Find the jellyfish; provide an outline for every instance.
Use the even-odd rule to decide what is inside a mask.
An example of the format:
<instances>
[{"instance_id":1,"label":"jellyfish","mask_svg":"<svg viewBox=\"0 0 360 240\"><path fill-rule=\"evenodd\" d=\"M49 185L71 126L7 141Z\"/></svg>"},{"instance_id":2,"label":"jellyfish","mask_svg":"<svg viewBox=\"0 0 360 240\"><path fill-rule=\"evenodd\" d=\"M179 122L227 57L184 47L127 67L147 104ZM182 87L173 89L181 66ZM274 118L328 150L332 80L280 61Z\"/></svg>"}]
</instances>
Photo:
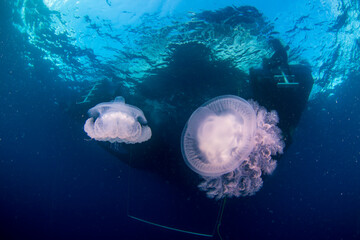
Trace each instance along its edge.
<instances>
[{"instance_id":1,"label":"jellyfish","mask_svg":"<svg viewBox=\"0 0 360 240\"><path fill-rule=\"evenodd\" d=\"M263 185L262 175L272 173L276 167L276 161L271 157L282 153L284 146L282 139L281 130L276 126L279 120L276 111L268 112L265 108L261 107L254 101L247 101L239 97L231 95L224 95L212 99L205 103L193 112L184 128L181 139L181 148L183 157L185 162L189 168L200 175L204 179L199 185L200 190L206 191L208 197L213 198L220 199L227 196L232 197L247 196L255 194Z\"/></svg>"},{"instance_id":2,"label":"jellyfish","mask_svg":"<svg viewBox=\"0 0 360 240\"><path fill-rule=\"evenodd\" d=\"M110 102L101 103L92 108L88 112L90 118L87 119L84 126L85 131L89 137L98 141L107 141L113 143L124 143L129 144L140 143L149 140L151 137L151 130L147 123L147 121L142 110L134 106L126 104L123 97L116 97L114 101Z\"/></svg>"}]
</instances>

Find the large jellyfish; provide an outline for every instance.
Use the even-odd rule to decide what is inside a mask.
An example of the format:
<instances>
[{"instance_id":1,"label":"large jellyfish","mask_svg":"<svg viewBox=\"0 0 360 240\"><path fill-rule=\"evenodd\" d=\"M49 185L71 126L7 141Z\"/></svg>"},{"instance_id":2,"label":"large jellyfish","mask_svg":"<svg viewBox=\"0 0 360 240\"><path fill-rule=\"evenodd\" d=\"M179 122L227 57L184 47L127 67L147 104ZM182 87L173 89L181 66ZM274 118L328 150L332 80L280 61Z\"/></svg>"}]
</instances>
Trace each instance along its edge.
<instances>
[{"instance_id":1,"label":"large jellyfish","mask_svg":"<svg viewBox=\"0 0 360 240\"><path fill-rule=\"evenodd\" d=\"M147 126L147 121L142 111L138 108L134 106L126 104L123 97L116 97L114 101L112 102L101 103L92 108L88 112L90 118L85 122L84 129L90 138L100 141L108 141L112 143L125 143L129 144L140 143L149 140L151 137L151 130L149 126Z\"/></svg>"},{"instance_id":2,"label":"large jellyfish","mask_svg":"<svg viewBox=\"0 0 360 240\"><path fill-rule=\"evenodd\" d=\"M231 95L224 95L212 99L201 106L192 114L184 128L181 141L181 146L183 157L186 163L192 170L201 175L204 180L199 186L200 189L207 192L208 197L219 199L226 196L231 197L247 196L255 194L262 186L262 174L271 174L274 170L276 166L276 161L271 157L282 153L284 146L281 135L281 131L276 125L279 120L276 111L267 112L265 108L259 106L256 102L250 101L249 102L239 97Z\"/></svg>"}]
</instances>

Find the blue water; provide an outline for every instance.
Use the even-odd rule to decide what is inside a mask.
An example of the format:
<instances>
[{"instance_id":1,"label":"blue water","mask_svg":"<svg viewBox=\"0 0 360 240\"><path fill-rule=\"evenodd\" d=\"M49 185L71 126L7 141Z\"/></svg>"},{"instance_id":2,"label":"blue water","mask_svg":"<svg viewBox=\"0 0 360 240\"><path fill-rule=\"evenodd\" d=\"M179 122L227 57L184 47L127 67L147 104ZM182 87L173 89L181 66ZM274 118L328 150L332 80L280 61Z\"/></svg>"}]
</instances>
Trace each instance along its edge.
<instances>
[{"instance_id":1,"label":"blue water","mask_svg":"<svg viewBox=\"0 0 360 240\"><path fill-rule=\"evenodd\" d=\"M188 11L199 13L205 10L215 11L227 6L232 6L233 2L201 1L196 5L191 5L191 1L159 1L150 6L142 6L138 1L120 2L114 0L81 2L77 11L72 12L73 0L68 6L56 8L47 1L15 1L11 3L1 0L0 47L0 114L0 239L202 239L206 238L168 230L137 221L128 217L128 173L134 170L94 142L90 142L83 129L87 108L77 104L99 78L108 80L110 86L90 104L112 100L114 94L125 93L136 97L136 85L152 74L152 70L167 67L168 45L194 40L207 44L216 52L218 58L231 62L239 69L244 71L259 64L261 59L271 54L266 42L266 37L275 36L290 46L289 61L311 64L315 84L306 108L293 136L293 141L279 161L275 172L264 180L264 187L254 196L228 199L225 206L220 231L223 239L360 239L360 113L358 61L358 3L354 1L294 1L304 8L296 8L286 1L277 8L259 0L252 3L264 16L266 21L242 27L253 32L238 41L225 41L229 33L209 35L211 31L199 35L198 28L184 27L189 20ZM177 194L177 186L161 185L156 178L147 183L146 173L136 170L133 176L143 180L145 186L156 186L149 192ZM217 215L218 206L208 212L201 210L204 216ZM165 217L172 213L159 210L158 217ZM174 31L158 34L167 26ZM236 6L250 3L241 0ZM198 207L184 202L185 207ZM241 52L244 59L236 61ZM198 228L202 230L202 223L197 221ZM139 18L125 16L127 12ZM144 203L139 199L134 205ZM216 233L213 239L221 239ZM240 44L246 42L246 49ZM221 203L214 201L216 207Z\"/></svg>"}]
</instances>

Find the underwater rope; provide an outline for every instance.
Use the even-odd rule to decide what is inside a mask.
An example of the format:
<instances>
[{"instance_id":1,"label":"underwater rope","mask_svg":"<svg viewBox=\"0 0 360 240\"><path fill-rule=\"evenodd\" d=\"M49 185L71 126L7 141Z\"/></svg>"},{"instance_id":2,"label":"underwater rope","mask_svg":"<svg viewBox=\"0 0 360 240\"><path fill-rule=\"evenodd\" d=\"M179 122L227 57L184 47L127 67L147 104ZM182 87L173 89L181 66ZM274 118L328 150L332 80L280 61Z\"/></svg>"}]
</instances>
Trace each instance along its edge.
<instances>
[{"instance_id":1,"label":"underwater rope","mask_svg":"<svg viewBox=\"0 0 360 240\"><path fill-rule=\"evenodd\" d=\"M166 226L152 222L136 217L130 214L129 210L130 208L130 190L131 172L132 152L132 146L130 146L130 159L129 163L128 180L128 188L127 207L127 215L128 217L148 224L166 229L172 230L174 231L181 232L194 235L206 237L212 237L215 235L211 234L198 233L196 232L188 231L176 228ZM222 216L223 209L221 212L221 218ZM220 221L221 223L221 219L220 217ZM224 201L226 198L225 196Z\"/></svg>"},{"instance_id":2,"label":"underwater rope","mask_svg":"<svg viewBox=\"0 0 360 240\"><path fill-rule=\"evenodd\" d=\"M220 239L221 240L222 240L222 237L220 233L220 228L222 220L224 209L226 202L227 197L225 196L223 199L222 204L221 202L221 207L219 211L220 211L218 222L217 227L217 233Z\"/></svg>"}]
</instances>

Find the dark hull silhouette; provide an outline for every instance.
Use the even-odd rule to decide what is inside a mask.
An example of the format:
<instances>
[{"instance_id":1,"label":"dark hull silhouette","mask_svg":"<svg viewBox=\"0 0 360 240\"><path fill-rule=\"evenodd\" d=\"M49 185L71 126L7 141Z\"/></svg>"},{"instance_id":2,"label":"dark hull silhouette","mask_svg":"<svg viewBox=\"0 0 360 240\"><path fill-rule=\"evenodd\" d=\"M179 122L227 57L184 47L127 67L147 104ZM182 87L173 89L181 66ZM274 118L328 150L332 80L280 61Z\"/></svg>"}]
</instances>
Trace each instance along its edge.
<instances>
[{"instance_id":1,"label":"dark hull silhouette","mask_svg":"<svg viewBox=\"0 0 360 240\"><path fill-rule=\"evenodd\" d=\"M284 140L286 145L290 144L292 132L296 127L307 102L312 87L313 81L309 67L301 65L289 65L285 74L289 82L298 84L283 86L279 84L285 81L282 77L282 69L250 69L249 75L233 67L230 62L209 61L211 52L204 45L197 43L190 43L177 46L174 51L169 66L155 71L153 75L138 85L136 94L129 96L124 96L127 103L134 105L142 109L152 130L152 138L148 141L140 144L128 145L123 144L124 151L117 151L107 143L100 143L104 147L134 168L145 169L160 175L168 181L173 182L187 189L196 187L199 182L199 176L187 167L182 157L180 146L181 132L192 112L205 102L214 97L227 94L236 95L246 99L253 99L269 110L276 110L280 118L279 126L283 132Z\"/></svg>"}]
</instances>

